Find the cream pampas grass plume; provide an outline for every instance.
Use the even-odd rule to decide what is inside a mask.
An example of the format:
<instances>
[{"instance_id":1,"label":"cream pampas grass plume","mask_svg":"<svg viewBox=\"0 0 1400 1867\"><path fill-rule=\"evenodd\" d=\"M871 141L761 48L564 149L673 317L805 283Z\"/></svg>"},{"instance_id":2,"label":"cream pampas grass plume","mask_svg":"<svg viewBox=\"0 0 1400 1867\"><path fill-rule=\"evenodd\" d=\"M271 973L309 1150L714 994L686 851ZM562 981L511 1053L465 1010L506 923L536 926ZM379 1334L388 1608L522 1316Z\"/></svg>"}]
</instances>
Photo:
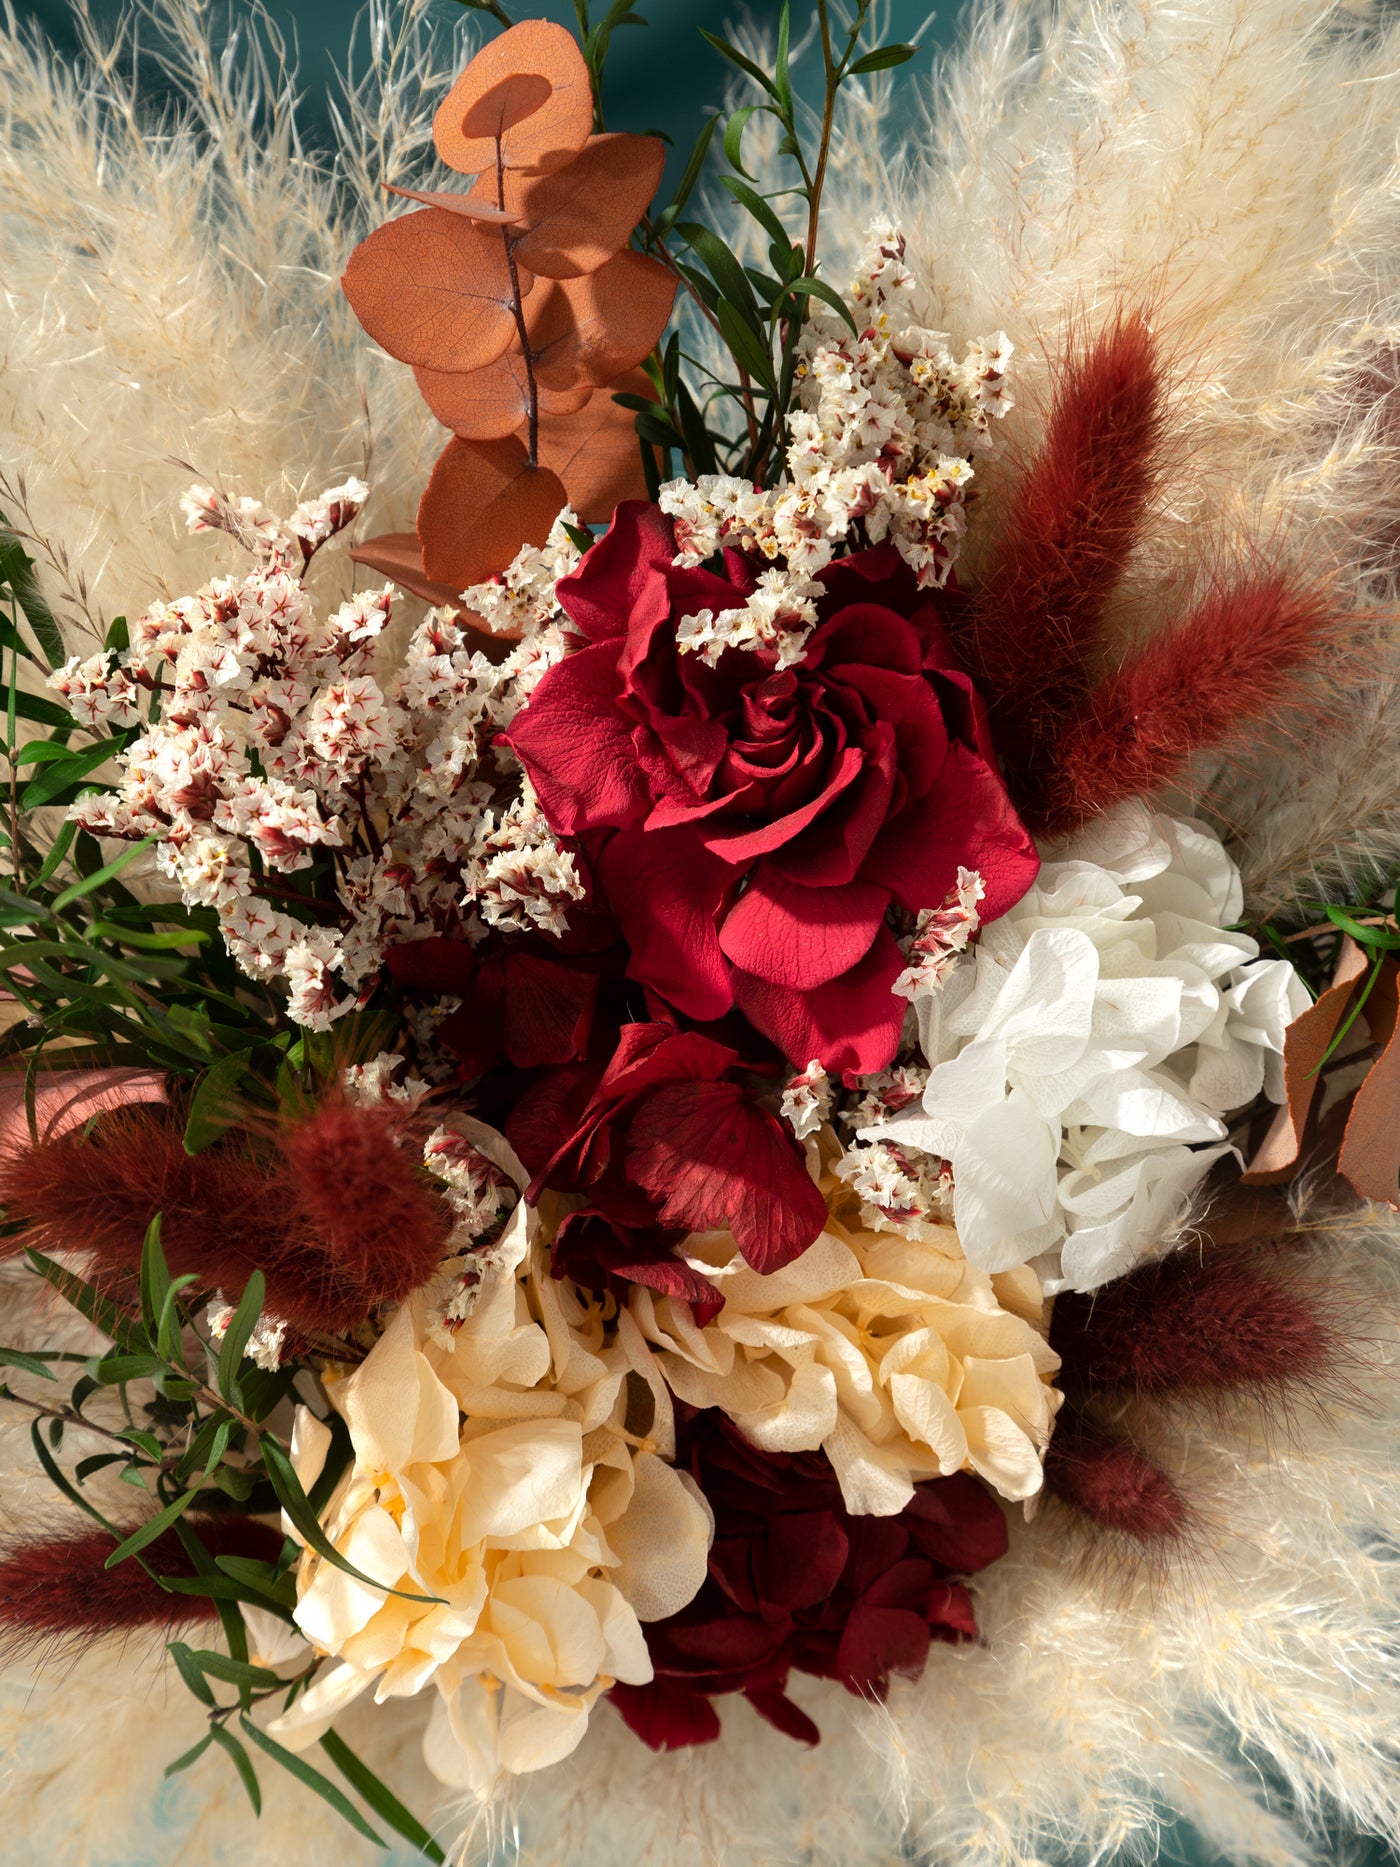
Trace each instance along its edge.
<instances>
[{"instance_id":1,"label":"cream pampas grass plume","mask_svg":"<svg viewBox=\"0 0 1400 1867\"><path fill-rule=\"evenodd\" d=\"M10 12L0 28L0 230L6 274L0 317L0 510L31 535L60 612L95 627L196 586L207 573L203 543L185 539L177 500L194 476L281 507L355 473L374 480L370 528L411 522L412 506L432 459L432 429L407 375L368 347L337 283L348 251L383 210L382 181L413 177L432 153L423 101L450 77L464 44L434 44L422 0L402 10L374 4L359 23L359 70L342 100L343 159L308 153L297 125L294 82L269 23L245 8L239 32L222 46L205 0L155 0L110 41L80 13L84 50L76 63L56 56ZM146 73L157 54L178 101L169 107L135 69L138 37Z\"/></svg>"}]
</instances>

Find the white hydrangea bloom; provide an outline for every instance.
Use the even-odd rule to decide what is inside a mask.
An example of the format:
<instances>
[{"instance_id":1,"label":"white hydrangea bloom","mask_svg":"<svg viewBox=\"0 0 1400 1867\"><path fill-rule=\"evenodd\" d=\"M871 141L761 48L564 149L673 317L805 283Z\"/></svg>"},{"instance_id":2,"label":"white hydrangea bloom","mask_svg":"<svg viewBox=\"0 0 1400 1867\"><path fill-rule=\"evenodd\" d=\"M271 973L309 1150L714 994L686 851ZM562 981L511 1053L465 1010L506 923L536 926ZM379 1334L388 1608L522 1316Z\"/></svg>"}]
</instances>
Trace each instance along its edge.
<instances>
[{"instance_id":1,"label":"white hydrangea bloom","mask_svg":"<svg viewBox=\"0 0 1400 1867\"><path fill-rule=\"evenodd\" d=\"M1092 1288L1133 1268L1184 1216L1191 1195L1213 1163L1230 1151L1224 1116L1264 1091L1281 1100L1284 1029L1308 1005L1307 989L1287 961L1259 958L1255 941L1230 929L1243 910L1239 873L1214 832L1199 823L1172 820L1135 803L1109 815L1057 854L1021 902L986 929L941 981L918 986L913 999L930 1076L920 1105L863 1126L860 1137L926 1153L951 1164L957 1229L969 1259L991 1272L1033 1261L1048 1290Z\"/></svg>"}]
</instances>

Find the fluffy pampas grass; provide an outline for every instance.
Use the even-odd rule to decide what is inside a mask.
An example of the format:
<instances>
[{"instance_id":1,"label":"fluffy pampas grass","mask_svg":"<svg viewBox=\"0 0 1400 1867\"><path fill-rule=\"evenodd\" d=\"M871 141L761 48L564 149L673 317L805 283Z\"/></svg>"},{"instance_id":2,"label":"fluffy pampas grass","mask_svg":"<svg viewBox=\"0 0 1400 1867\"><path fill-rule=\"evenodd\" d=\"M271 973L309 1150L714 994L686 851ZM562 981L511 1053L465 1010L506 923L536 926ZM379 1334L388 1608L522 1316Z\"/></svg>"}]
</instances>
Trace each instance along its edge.
<instances>
[{"instance_id":1,"label":"fluffy pampas grass","mask_svg":"<svg viewBox=\"0 0 1400 1867\"><path fill-rule=\"evenodd\" d=\"M362 522L380 530L412 522L412 507L432 462L434 430L408 372L369 348L337 284L351 246L383 211L382 181L416 176L430 152L431 103L467 52L429 31L426 0L411 0L406 12L375 1L358 25L359 75L349 78L338 118L346 133L339 158L307 152L298 128L293 77L270 26L250 10L227 45L216 40L208 0L152 0L110 41L80 12L84 54L75 63L54 55L9 12L0 31L0 232L6 264L0 319L0 510L31 534L60 614L92 627L199 587L216 569L205 540L185 538L177 497L196 476L284 509L355 472L372 480L376 494ZM163 108L135 68L139 37L145 73L157 57L179 102Z\"/></svg>"}]
</instances>

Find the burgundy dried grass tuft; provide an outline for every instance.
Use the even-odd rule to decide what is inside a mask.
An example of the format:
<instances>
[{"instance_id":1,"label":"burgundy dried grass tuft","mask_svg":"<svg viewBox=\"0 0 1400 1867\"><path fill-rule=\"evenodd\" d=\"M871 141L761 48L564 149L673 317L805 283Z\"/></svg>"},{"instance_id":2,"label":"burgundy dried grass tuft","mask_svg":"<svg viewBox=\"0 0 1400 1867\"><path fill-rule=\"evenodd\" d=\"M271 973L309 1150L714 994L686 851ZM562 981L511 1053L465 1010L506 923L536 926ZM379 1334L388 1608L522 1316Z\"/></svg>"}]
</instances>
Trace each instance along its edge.
<instances>
[{"instance_id":1,"label":"burgundy dried grass tuft","mask_svg":"<svg viewBox=\"0 0 1400 1867\"><path fill-rule=\"evenodd\" d=\"M1229 744L1248 725L1305 697L1304 678L1332 641L1339 618L1324 595L1281 574L1259 576L1208 596L1184 624L1149 641L1093 691L1056 745L1038 796L1028 804L1028 821L1040 833L1063 836L1130 797L1147 794L1178 778L1194 752Z\"/></svg>"},{"instance_id":2,"label":"burgundy dried grass tuft","mask_svg":"<svg viewBox=\"0 0 1400 1867\"><path fill-rule=\"evenodd\" d=\"M1058 1421L1047 1456L1044 1478L1049 1492L1101 1529L1123 1535L1140 1546L1182 1539L1191 1524L1191 1510L1172 1481L1137 1444L1066 1408Z\"/></svg>"},{"instance_id":3,"label":"burgundy dried grass tuft","mask_svg":"<svg viewBox=\"0 0 1400 1867\"><path fill-rule=\"evenodd\" d=\"M1103 616L1136 541L1160 466L1164 429L1164 382L1155 339L1141 311L1121 313L1094 341L1071 352L1062 367L1043 441L1011 500L1005 524L972 618L967 657L991 708L994 738L1017 804L1032 798L1050 747L1087 693Z\"/></svg>"},{"instance_id":4,"label":"burgundy dried grass tuft","mask_svg":"<svg viewBox=\"0 0 1400 1867\"><path fill-rule=\"evenodd\" d=\"M271 1146L256 1148L247 1135L226 1138L192 1157L184 1152L181 1123L168 1111L138 1107L105 1114L91 1129L47 1138L0 1161L0 1205L25 1228L0 1244L11 1255L26 1245L78 1253L92 1279L111 1291L124 1288L137 1268L146 1228L157 1211L162 1214L162 1245L173 1275L195 1274L202 1290L237 1295L255 1268L266 1276L268 1310L298 1331L335 1332L354 1326L384 1302L398 1301L430 1277L445 1251L450 1215L416 1168L416 1149L398 1145L393 1115L330 1101L280 1128Z\"/></svg>"},{"instance_id":5,"label":"burgundy dried grass tuft","mask_svg":"<svg viewBox=\"0 0 1400 1867\"><path fill-rule=\"evenodd\" d=\"M1115 1391L1146 1399L1205 1397L1245 1389L1261 1394L1287 1385L1324 1383L1346 1355L1345 1345L1326 1293L1290 1271L1283 1256L1254 1249L1208 1248L1204 1251L1183 1250L1137 1270L1089 1296L1068 1293L1056 1300L1051 1338L1074 1388L1089 1393Z\"/></svg>"},{"instance_id":6,"label":"burgundy dried grass tuft","mask_svg":"<svg viewBox=\"0 0 1400 1867\"><path fill-rule=\"evenodd\" d=\"M52 1647L62 1650L76 1642L147 1629L171 1636L181 1627L216 1619L216 1604L210 1599L166 1591L133 1559L108 1570L103 1566L117 1544L101 1527L42 1537L11 1541L0 1553L0 1650L7 1653ZM189 1521L211 1556L234 1555L272 1563L278 1559L284 1542L280 1532L249 1517L195 1518ZM159 1574L174 1578L194 1577L196 1569L175 1532L168 1530L148 1544L143 1554Z\"/></svg>"}]
</instances>

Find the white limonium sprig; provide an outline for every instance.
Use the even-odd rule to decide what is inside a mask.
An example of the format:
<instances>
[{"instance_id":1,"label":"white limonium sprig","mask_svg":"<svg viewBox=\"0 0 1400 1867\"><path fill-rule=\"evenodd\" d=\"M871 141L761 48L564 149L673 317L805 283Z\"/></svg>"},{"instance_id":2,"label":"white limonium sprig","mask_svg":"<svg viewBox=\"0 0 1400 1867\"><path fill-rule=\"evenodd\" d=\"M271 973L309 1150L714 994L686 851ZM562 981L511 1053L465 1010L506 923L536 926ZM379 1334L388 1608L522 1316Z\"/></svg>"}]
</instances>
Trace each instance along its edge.
<instances>
[{"instance_id":1,"label":"white limonium sprig","mask_svg":"<svg viewBox=\"0 0 1400 1867\"><path fill-rule=\"evenodd\" d=\"M973 341L957 361L945 334L918 323L925 294L904 260L904 238L890 223L876 223L847 295L857 312L858 334L816 300L799 344L798 406L790 417L785 475L767 492L733 476L709 475L662 486L659 504L675 521L679 566L695 567L729 544L771 561L744 603L718 611L703 609L680 620L676 636L682 648L715 663L728 648L771 653L781 668L801 659L823 589L816 577L861 530L866 543L892 542L924 588L942 587L951 573L965 530L965 506L974 455L992 446L992 423L1013 407L1006 380L1013 348L1004 333Z\"/></svg>"},{"instance_id":2,"label":"white limonium sprig","mask_svg":"<svg viewBox=\"0 0 1400 1867\"><path fill-rule=\"evenodd\" d=\"M434 610L415 632L393 680L382 686L373 658L398 598L391 585L358 593L321 619L302 576L314 553L356 517L368 489L352 480L280 519L259 502L195 487L183 502L190 530L228 534L253 554L254 566L244 577L218 577L194 596L156 605L135 621L129 652L73 659L49 681L83 726L139 726L143 697L159 695L160 711L123 753L118 791L81 799L70 814L95 836L157 840L157 866L188 906L214 908L228 950L249 976L285 986L293 1021L323 1031L360 1001L393 944L437 933L478 940L489 928L565 930L567 907L585 893L571 856L553 837L514 760L494 740L566 647L553 588L579 558L565 510L542 548L527 548L498 579L467 594L475 613L521 637L500 663L475 650L453 611ZM335 868L334 900L311 896L292 880L328 852Z\"/></svg>"},{"instance_id":3,"label":"white limonium sprig","mask_svg":"<svg viewBox=\"0 0 1400 1867\"><path fill-rule=\"evenodd\" d=\"M1136 803L1109 814L1047 860L1033 889L952 962L914 985L913 1004L929 1075L920 1101L864 1124L861 1141L895 1145L910 1161L923 1156L951 1166L956 1230L969 1260L992 1273L1033 1262L1047 1290L1090 1289L1128 1271L1180 1227L1211 1164L1232 1151L1225 1117L1261 1094L1283 1098L1283 1033L1308 1004L1306 988L1288 961L1259 958L1257 942L1233 928L1243 910L1239 872L1215 833L1202 823L1173 820Z\"/></svg>"}]
</instances>

